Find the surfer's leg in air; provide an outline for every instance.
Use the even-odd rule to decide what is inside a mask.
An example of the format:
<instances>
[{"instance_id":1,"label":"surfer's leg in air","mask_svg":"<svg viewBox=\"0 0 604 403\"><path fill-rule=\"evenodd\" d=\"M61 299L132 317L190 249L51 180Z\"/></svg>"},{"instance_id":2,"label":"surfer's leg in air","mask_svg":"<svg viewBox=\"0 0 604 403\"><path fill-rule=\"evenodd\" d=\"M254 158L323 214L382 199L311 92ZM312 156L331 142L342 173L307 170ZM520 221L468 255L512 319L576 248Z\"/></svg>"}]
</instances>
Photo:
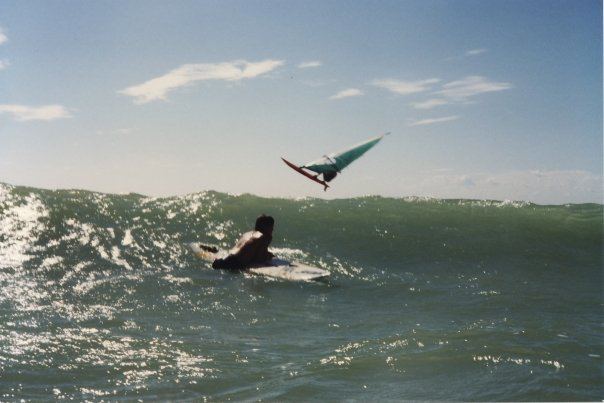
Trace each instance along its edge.
<instances>
[{"instance_id":1,"label":"surfer's leg in air","mask_svg":"<svg viewBox=\"0 0 604 403\"><path fill-rule=\"evenodd\" d=\"M335 171L331 171L323 173L323 177L324 181L329 182L334 179L337 175L337 172Z\"/></svg>"}]
</instances>

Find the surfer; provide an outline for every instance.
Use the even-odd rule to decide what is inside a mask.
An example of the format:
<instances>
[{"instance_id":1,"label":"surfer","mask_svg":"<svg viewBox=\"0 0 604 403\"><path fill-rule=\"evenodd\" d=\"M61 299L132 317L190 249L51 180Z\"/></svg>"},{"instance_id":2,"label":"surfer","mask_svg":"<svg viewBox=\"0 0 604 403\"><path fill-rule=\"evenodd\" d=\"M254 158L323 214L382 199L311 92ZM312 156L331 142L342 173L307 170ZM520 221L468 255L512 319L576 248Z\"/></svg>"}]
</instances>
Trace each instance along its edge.
<instances>
[{"instance_id":1,"label":"surfer","mask_svg":"<svg viewBox=\"0 0 604 403\"><path fill-rule=\"evenodd\" d=\"M272 240L272 236L274 225L274 218L263 214L256 219L254 231L250 231L243 234L235 246L230 251L229 255L223 259L216 259L212 264L213 269L231 269L240 270L255 264L260 264L272 259L274 255L268 251L268 247Z\"/></svg>"},{"instance_id":2,"label":"surfer","mask_svg":"<svg viewBox=\"0 0 604 403\"><path fill-rule=\"evenodd\" d=\"M383 135L371 138L361 143L359 143L343 151L326 155L319 159L299 166L290 162L282 157L283 162L295 171L312 180L324 186L324 192L329 187L328 182L332 181L342 170L374 146L385 136L390 133L385 133ZM319 179L319 175L323 175L323 180ZM311 172L315 172L314 176Z\"/></svg>"}]
</instances>

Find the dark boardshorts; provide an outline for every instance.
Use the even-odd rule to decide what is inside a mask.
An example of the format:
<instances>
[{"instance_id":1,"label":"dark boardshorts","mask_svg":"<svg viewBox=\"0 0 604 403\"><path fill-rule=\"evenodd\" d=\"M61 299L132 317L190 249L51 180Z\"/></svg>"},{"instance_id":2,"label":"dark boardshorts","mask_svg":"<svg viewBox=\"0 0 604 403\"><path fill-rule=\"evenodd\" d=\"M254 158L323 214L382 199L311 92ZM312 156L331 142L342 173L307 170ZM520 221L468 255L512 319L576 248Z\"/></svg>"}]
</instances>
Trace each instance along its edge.
<instances>
[{"instance_id":1,"label":"dark boardshorts","mask_svg":"<svg viewBox=\"0 0 604 403\"><path fill-rule=\"evenodd\" d=\"M230 255L223 259L218 259L214 260L212 264L212 268L217 269L240 270L245 268L243 264L233 255Z\"/></svg>"}]
</instances>

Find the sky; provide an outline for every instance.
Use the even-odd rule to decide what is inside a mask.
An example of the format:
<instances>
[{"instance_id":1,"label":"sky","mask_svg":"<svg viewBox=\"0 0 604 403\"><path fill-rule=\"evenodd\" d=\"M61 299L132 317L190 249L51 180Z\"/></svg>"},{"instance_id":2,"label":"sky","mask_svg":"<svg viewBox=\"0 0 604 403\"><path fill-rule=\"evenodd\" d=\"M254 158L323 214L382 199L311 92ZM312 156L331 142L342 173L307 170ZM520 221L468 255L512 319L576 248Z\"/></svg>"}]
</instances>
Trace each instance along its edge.
<instances>
[{"instance_id":1,"label":"sky","mask_svg":"<svg viewBox=\"0 0 604 403\"><path fill-rule=\"evenodd\" d=\"M602 92L602 3L598 1L521 0L321 1L4 1L0 3L0 182L46 188L77 188L108 192L166 196L209 190L267 196L340 198L367 195L517 200L548 204L602 202L603 137ZM282 164L281 156L299 165L385 132L393 133L336 177L328 191Z\"/></svg>"}]
</instances>

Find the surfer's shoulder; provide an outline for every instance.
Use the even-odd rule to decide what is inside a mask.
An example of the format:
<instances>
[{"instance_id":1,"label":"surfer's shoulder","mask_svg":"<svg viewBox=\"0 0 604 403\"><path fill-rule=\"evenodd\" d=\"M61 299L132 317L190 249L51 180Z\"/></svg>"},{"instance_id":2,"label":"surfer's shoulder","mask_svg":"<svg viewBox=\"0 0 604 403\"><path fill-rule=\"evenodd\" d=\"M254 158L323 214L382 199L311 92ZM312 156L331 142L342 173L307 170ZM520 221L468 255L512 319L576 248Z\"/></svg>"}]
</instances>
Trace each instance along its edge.
<instances>
[{"instance_id":1,"label":"surfer's shoulder","mask_svg":"<svg viewBox=\"0 0 604 403\"><path fill-rule=\"evenodd\" d=\"M242 234L236 245L231 251L231 253L235 253L245 245L253 242L262 237L262 233L258 231L249 231L243 234Z\"/></svg>"},{"instance_id":2,"label":"surfer's shoulder","mask_svg":"<svg viewBox=\"0 0 604 403\"><path fill-rule=\"evenodd\" d=\"M245 233L240 237L239 243L244 243L249 241L252 240L258 239L262 237L262 233L258 231L249 231Z\"/></svg>"},{"instance_id":3,"label":"surfer's shoulder","mask_svg":"<svg viewBox=\"0 0 604 403\"><path fill-rule=\"evenodd\" d=\"M249 231L242 234L239 239L239 243L244 242L245 242L248 240L253 238L254 236L254 232L256 231Z\"/></svg>"}]
</instances>

